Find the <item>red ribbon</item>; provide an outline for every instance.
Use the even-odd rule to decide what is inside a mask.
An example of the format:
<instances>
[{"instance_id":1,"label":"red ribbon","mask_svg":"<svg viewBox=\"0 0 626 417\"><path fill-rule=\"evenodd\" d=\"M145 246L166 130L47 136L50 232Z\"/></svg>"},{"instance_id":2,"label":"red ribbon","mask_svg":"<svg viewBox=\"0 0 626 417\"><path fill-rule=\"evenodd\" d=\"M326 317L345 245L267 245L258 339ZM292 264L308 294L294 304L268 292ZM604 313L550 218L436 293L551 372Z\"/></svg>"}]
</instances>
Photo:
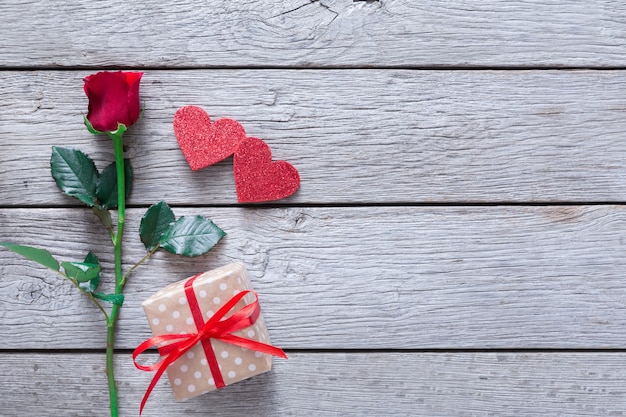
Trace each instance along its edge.
<instances>
[{"instance_id":1,"label":"red ribbon","mask_svg":"<svg viewBox=\"0 0 626 417\"><path fill-rule=\"evenodd\" d=\"M234 335L233 333L253 325L260 315L260 306L256 292L245 290L235 295L214 314L208 321L204 321L193 287L193 283L199 274L186 281L184 289L198 333L185 334L167 334L155 336L144 341L135 349L132 356L135 366L139 369L145 371L157 371L145 393L140 406L140 415L150 394L167 367L177 360L199 342L202 344L208 364L217 388L223 388L225 384L210 339L216 339L223 342L283 358L288 358L283 350L274 346ZM152 347L158 347L162 356L161 360L151 365L141 365L136 362L136 358L141 354ZM229 318L224 318L246 294L253 294L255 298L253 302L236 311Z\"/></svg>"}]
</instances>

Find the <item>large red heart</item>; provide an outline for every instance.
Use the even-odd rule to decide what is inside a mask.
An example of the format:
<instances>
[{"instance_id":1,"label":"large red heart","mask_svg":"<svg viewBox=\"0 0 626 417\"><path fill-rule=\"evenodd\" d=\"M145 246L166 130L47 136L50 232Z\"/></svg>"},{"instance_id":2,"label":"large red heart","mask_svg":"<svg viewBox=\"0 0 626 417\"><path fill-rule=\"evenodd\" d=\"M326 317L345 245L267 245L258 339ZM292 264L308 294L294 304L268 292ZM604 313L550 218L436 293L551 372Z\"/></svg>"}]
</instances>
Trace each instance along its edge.
<instances>
[{"instance_id":1,"label":"large red heart","mask_svg":"<svg viewBox=\"0 0 626 417\"><path fill-rule=\"evenodd\" d=\"M300 182L299 174L295 167L286 161L272 161L272 156L270 148L263 140L252 137L248 137L239 143L234 155L234 175L236 191L239 202L259 202L277 200L290 196L298 189Z\"/></svg>"},{"instance_id":2,"label":"large red heart","mask_svg":"<svg viewBox=\"0 0 626 417\"><path fill-rule=\"evenodd\" d=\"M209 115L202 108L195 106L186 106L177 110L173 121L175 135L183 154L192 170L196 171L223 160L233 154L239 141L245 139L245 130L237 121L225 118L211 123Z\"/></svg>"}]
</instances>

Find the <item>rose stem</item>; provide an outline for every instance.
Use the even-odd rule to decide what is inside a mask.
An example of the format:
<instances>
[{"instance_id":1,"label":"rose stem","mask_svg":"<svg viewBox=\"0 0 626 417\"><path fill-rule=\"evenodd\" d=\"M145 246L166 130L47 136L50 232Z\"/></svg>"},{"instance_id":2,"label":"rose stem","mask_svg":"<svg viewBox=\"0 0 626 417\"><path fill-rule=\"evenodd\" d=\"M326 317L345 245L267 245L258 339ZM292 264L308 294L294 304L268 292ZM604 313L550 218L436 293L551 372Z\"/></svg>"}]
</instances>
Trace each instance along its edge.
<instances>
[{"instance_id":1,"label":"rose stem","mask_svg":"<svg viewBox=\"0 0 626 417\"><path fill-rule=\"evenodd\" d=\"M123 149L123 129L119 129L116 133L111 134L114 144L118 192L117 230L115 235L114 244L115 280L115 294L121 294L124 286L122 270L122 246L125 218L125 173ZM120 306L114 303L107 325L106 365L109 390L111 417L118 417L118 401L117 386L114 376L114 368L113 364L115 328L117 319L119 315Z\"/></svg>"}]
</instances>

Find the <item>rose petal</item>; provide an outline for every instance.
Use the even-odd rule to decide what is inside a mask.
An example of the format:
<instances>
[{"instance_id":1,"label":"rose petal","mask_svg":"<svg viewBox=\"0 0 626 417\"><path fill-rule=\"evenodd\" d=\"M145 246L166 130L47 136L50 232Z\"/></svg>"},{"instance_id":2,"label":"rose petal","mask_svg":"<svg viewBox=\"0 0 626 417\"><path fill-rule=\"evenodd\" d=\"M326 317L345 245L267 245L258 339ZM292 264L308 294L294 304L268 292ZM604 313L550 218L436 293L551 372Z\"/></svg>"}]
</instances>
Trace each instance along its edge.
<instances>
[{"instance_id":1,"label":"rose petal","mask_svg":"<svg viewBox=\"0 0 626 417\"><path fill-rule=\"evenodd\" d=\"M138 119L141 113L139 95L139 88L140 82L143 72L138 73L126 73L126 80L128 87L127 101L129 117L130 124L126 124L127 127L135 123Z\"/></svg>"},{"instance_id":2,"label":"rose petal","mask_svg":"<svg viewBox=\"0 0 626 417\"><path fill-rule=\"evenodd\" d=\"M128 127L136 122L140 114L139 97L139 83L143 73L105 72L94 74L85 78L84 89L89 101L87 118L95 129L99 131L116 131L120 122Z\"/></svg>"}]
</instances>

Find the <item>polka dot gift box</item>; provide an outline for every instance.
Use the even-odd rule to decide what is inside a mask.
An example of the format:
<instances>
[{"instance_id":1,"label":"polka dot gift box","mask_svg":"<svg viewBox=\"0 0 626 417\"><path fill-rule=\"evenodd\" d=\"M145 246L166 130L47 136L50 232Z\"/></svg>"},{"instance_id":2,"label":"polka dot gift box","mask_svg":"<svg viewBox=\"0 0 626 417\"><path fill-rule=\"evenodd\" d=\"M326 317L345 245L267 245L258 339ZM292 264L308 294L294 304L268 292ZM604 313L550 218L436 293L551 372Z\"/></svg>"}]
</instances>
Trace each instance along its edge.
<instances>
[{"instance_id":1,"label":"polka dot gift box","mask_svg":"<svg viewBox=\"0 0 626 417\"><path fill-rule=\"evenodd\" d=\"M158 363L148 366L136 364L139 369L157 372L142 402L142 407L161 374L166 371L176 400L184 400L269 371L272 365L272 355L286 358L284 352L277 347L271 346L256 294L252 289L245 266L238 262L183 280L165 287L142 303L154 336L141 344L133 354L134 358L150 347L158 346L162 359Z\"/></svg>"}]
</instances>

